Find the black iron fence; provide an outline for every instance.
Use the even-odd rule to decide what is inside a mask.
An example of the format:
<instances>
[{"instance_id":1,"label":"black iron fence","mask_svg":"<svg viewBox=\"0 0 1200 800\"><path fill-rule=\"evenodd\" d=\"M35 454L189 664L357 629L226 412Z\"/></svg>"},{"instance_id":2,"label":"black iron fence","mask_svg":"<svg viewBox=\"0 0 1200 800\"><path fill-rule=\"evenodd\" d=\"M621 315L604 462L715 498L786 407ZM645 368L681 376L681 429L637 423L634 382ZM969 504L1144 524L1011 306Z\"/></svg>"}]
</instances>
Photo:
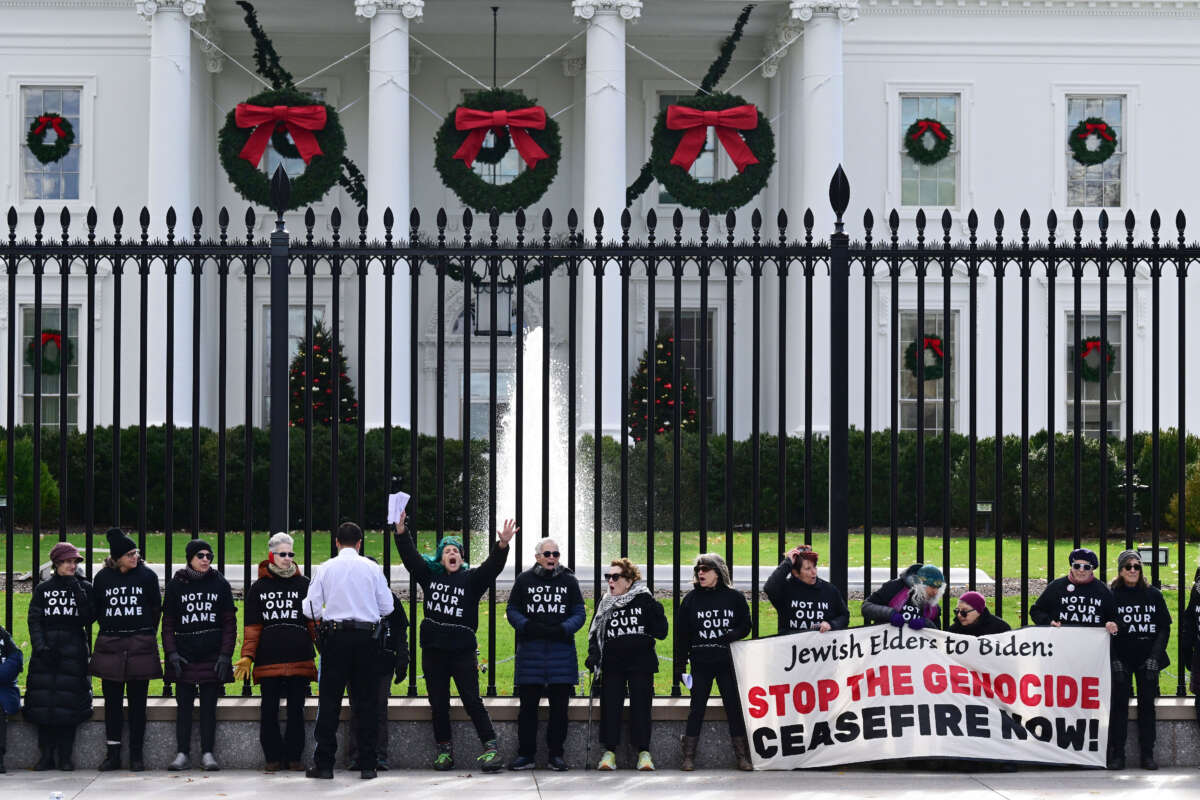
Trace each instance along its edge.
<instances>
[{"instance_id":1,"label":"black iron fence","mask_svg":"<svg viewBox=\"0 0 1200 800\"><path fill-rule=\"evenodd\" d=\"M1025 211L1012 238L999 211L985 234L973 210L966 219L967 240L955 242L948 211L933 229L918 212L915 241L902 241L895 210L881 229L867 210L853 244L843 228L850 187L839 168L829 188L836 226L826 241L807 212L798 231L781 211L767 239L762 218L699 216L699 241L684 241L678 211L664 236L650 211L644 241L631 241L629 212L614 225L597 212L586 228L571 210L561 235L549 210L534 224L518 212L514 238L502 240L495 212L480 229L468 210L453 242L442 210L430 235L414 209L404 231L387 211L383 241L369 240L367 214L349 231L334 209L328 239L318 239L312 210L294 239L279 215L270 238L256 237L253 209L239 235L222 208L216 239L206 238L199 208L186 232L169 209L164 238L153 238L146 208L131 235L118 208L104 239L90 210L80 240L65 209L53 234L39 208L33 238L18 240L15 210L0 255L7 275L6 422L6 587L15 587L17 541L30 541L29 564L36 582L43 533L84 534L90 570L96 526L134 526L143 552L151 532L164 531L166 572L171 573L173 531L216 537L219 569L240 556L244 584L252 581L252 533L288 529L304 531L304 567L314 562L313 546L348 516L382 537L382 565L391 570L389 532L382 515L391 475L402 474L419 528L493 540L498 520L499 336L515 338L515 514L551 527L551 504L566 499L565 558L597 597L605 558L644 547L648 579L667 561L672 608L679 607L684 540L705 552L720 538L729 564L748 568L756 635L761 634L760 572L795 543L827 534L830 579L845 592L851 567L861 567L867 593L907 565L907 541L924 562L927 542L940 544L943 573L951 575L953 541L968 543L966 588L975 589L980 541L994 545L994 609L1024 623L1030 602L1031 551L1044 536L1047 578L1061 571L1054 545L1098 536L1102 566L1113 560L1108 537L1115 532L1132 548L1143 515L1154 547L1173 542L1176 576L1148 557L1152 581L1174 583L1181 612L1190 583L1187 524L1188 424L1186 275L1200 248L1185 241L1182 211L1171 234L1152 213L1149 243L1134 242L1134 212L1124 216L1124 236L1110 238L1108 215L1100 212L1095 241L1087 243L1078 211L1063 239L1053 211L1038 231ZM630 363L636 309L630 288L644 285L648 348L656 341L657 284L670 279L672 331L681 330L684 279L698 283L698 309L708 310L713 286L724 289L724 329L717 338L706 312L695 316L695 425L688 423L679 346L670 360L669 433L640 440L597 438L614 404L625 426L635 401L625 374L619 397L605 393L604 352L618 338L623 368ZM303 368L313 375L314 289L328 292L332 351L355 336L357 411L349 423L336 413L322 426L313 405L342 406L339 380L325 399L289 382L288 282L304 280ZM487 440L464 409L457 426L446 415L448 353L462 353L464 406L471 395L473 338L488 349ZM523 367L526 308L538 301L541 320L565 319L565 382L551 381L551 347L543 347L540 385L528 386ZM255 275L270 274L270 424L255 426ZM419 435L392 425L403 414L416 423L425 403L419 321L431 305L437 316L434 423ZM551 498L550 408L559 394L566 394L566 498ZM102 386L97 376L97 282L112 286L112 381ZM190 428L176 424L176 321L190 320ZM1050 312L1044 333L1030 321L1035 301L1053 311L1061 279L1070 281L1071 348L1056 358L1056 319ZM491 330L478 334L474 308L465 308L460 338L447 333L447 288L458 286L466 302L483 287ZM216 342L216 431L201 425L202 348ZM885 386L875 378L876 287L889 289ZM1138 359L1150 358L1149 425L1135 432L1135 368ZM927 318L952 319L952 286L967 293L965 326L944 324L928 358ZM803 423L788 418L792 347L803 352ZM524 452L525 405L540 396L541 453ZM913 338L901 335L900 282L915 283ZM524 507L523 469L540 457L540 507ZM1084 287L1099 303L1097 345L1083 343ZM1070 367L1068 429L1056 432L1058 378ZM44 405L43 373L57 346L57 406ZM383 320L367 319L368 280L382 276ZM813 428L814 391L829 395L828 434ZM151 343L166 346L163 385L150 385ZM245 325L242 375L231 371L231 332ZM496 592L488 596L488 662L496 663ZM392 374L395 342L408 342L410 375ZM496 323L503 288L514 296L512 328ZM1020 424L1005 414L1006 388L1019 382ZM74 305L86 348L74 355L67 310ZM353 330L341 330L346 281L354 287ZM191 274L190 307L176 307L177 276ZM646 359L646 405L652 410L658 361ZM230 278L244 277L244 309L230 308ZM620 304L620 332L603 329L603 306ZM382 330L382 361L366 364L367 339ZM1121 373L1106 370L1114 331L1120 331ZM138 309L122 308L122 281L137 281ZM1175 419L1160 419L1162 391L1177 391ZM163 398L163 429L150 427L148 398ZM1006 571L1005 538L1019 542L1019 571ZM1178 363L1159 364L1164 321ZM829 330L814 329L814 299L829 306ZM238 519L243 553L226 552L232 518ZM1149 347L1134 347L1135 318L1150 329ZM396 282L408 282L409 308L393 307ZM410 582L414 677L418 594ZM749 357L749 387L735 379L734 361ZM962 361L962 397L943 387ZM1098 376L1084 376L1083 357L1097 347ZM915 397L900 390L909 349ZM1033 348L1047 350L1045 374L1032 374ZM242 390L243 418L231 420L226 403ZM42 502L44 474L57 483L57 502ZM889 425L877 426L877 392L887 398ZM1123 291L1123 314L1109 314L1109 290ZM985 370L994 374L994 398L976 391ZM44 335L44 315L58 319L63 340ZM280 170L272 187L283 208L289 187ZM828 353L829 374L815 374L813 353ZM1162 520L1172 496L1175 530L1165 537ZM150 328L150 306L162 302L162 329ZM850 352L851 328L862 324L862 351ZM1084 403L1084 381L1098 383L1097 401ZM1135 287L1150 289L1148 310L1134 302ZM1045 431L1032 430L1038 404L1045 404ZM721 419L711 419L710 395L723 397ZM530 565L519 547L509 563L515 571ZM862 430L850 429L851 408L862 408ZM72 392L66 366L73 357L80 369ZM1159 300L1164 285L1177 304L1173 314ZM585 293L596 308L590 321L579 310ZM77 394L84 408L73 420L66 411ZM122 340L125 323L137 325L136 342ZM14 592L7 591L6 623L13 624ZM716 360L723 359L723 386L714 386ZM138 419L131 432L120 427L132 409ZM579 362L587 352L595 366L585 374ZM96 425L101 396L108 427ZM1124 413L1123 438L1109 431ZM668 559L654 548L669 535ZM381 429L366 422L381 407ZM288 416L297 401L303 420Z\"/></svg>"}]
</instances>

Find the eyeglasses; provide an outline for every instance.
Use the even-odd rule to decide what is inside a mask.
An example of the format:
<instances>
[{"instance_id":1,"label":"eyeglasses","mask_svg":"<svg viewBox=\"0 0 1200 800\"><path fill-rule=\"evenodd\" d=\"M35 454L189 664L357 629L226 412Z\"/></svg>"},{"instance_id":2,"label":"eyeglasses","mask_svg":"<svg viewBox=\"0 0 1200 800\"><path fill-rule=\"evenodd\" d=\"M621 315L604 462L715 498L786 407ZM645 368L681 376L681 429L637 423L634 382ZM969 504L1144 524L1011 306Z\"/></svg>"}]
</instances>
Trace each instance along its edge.
<instances>
[{"instance_id":1,"label":"eyeglasses","mask_svg":"<svg viewBox=\"0 0 1200 800\"><path fill-rule=\"evenodd\" d=\"M559 551L543 551L541 554L542 557L547 558L559 558L561 554Z\"/></svg>"},{"instance_id":2,"label":"eyeglasses","mask_svg":"<svg viewBox=\"0 0 1200 800\"><path fill-rule=\"evenodd\" d=\"M1078 562L1072 564L1072 568L1077 570L1086 571L1092 571L1094 566L1089 563L1085 562Z\"/></svg>"},{"instance_id":3,"label":"eyeglasses","mask_svg":"<svg viewBox=\"0 0 1200 800\"><path fill-rule=\"evenodd\" d=\"M1143 566L1139 563L1128 563L1121 568L1125 570L1136 571L1141 571Z\"/></svg>"},{"instance_id":4,"label":"eyeglasses","mask_svg":"<svg viewBox=\"0 0 1200 800\"><path fill-rule=\"evenodd\" d=\"M957 616L965 618L975 610L971 608L965 609L959 609L954 610Z\"/></svg>"},{"instance_id":5,"label":"eyeglasses","mask_svg":"<svg viewBox=\"0 0 1200 800\"><path fill-rule=\"evenodd\" d=\"M610 582L614 582L624 577L622 573L613 573L605 575L606 581Z\"/></svg>"},{"instance_id":6,"label":"eyeglasses","mask_svg":"<svg viewBox=\"0 0 1200 800\"><path fill-rule=\"evenodd\" d=\"M279 557L290 558L295 558L295 552L278 552L274 554Z\"/></svg>"},{"instance_id":7,"label":"eyeglasses","mask_svg":"<svg viewBox=\"0 0 1200 800\"><path fill-rule=\"evenodd\" d=\"M707 564L697 565L694 569L695 574L696 573L712 571L713 567Z\"/></svg>"},{"instance_id":8,"label":"eyeglasses","mask_svg":"<svg viewBox=\"0 0 1200 800\"><path fill-rule=\"evenodd\" d=\"M210 561L213 559L213 553L206 551L202 551L197 553L192 557Z\"/></svg>"}]
</instances>

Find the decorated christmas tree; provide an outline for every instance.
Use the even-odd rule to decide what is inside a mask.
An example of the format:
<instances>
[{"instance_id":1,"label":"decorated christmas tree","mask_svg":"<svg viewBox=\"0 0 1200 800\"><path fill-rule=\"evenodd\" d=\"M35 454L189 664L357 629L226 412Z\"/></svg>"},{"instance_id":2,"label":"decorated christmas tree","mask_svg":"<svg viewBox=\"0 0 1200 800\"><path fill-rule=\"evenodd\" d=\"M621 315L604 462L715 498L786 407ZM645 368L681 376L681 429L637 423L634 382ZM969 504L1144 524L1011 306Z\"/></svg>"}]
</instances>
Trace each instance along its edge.
<instances>
[{"instance_id":1,"label":"decorated christmas tree","mask_svg":"<svg viewBox=\"0 0 1200 800\"><path fill-rule=\"evenodd\" d=\"M654 349L655 367L655 382L653 416L648 408L648 390L650 350L646 351L641 358L637 370L631 378L628 429L629 435L637 442L645 440L649 432L658 435L673 432L675 394L673 381L673 361L674 337L662 332L657 338ZM684 377L680 393L681 411L681 429L686 432L698 431L697 416L697 397L694 387ZM681 377L687 374L685 359L680 355Z\"/></svg>"},{"instance_id":2,"label":"decorated christmas tree","mask_svg":"<svg viewBox=\"0 0 1200 800\"><path fill-rule=\"evenodd\" d=\"M348 376L345 357L339 345L335 353L329 331L321 320L315 323L312 338L312 418L315 425L332 425L335 410L334 383L335 377L340 383L340 408L336 412L340 422L353 424L357 421L358 405L352 385ZM289 419L292 426L303 427L305 422L306 349L303 341L291 363L289 379L290 401Z\"/></svg>"}]
</instances>

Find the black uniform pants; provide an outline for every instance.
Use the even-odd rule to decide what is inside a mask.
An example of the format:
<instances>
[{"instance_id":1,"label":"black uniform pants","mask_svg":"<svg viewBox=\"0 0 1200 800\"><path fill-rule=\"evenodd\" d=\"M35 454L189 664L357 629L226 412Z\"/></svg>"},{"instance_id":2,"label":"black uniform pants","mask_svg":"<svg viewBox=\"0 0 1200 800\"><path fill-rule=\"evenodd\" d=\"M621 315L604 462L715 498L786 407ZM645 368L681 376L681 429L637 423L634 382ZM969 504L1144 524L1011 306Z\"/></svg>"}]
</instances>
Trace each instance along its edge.
<instances>
[{"instance_id":1,"label":"black uniform pants","mask_svg":"<svg viewBox=\"0 0 1200 800\"><path fill-rule=\"evenodd\" d=\"M621 735L622 712L627 688L630 704L630 733L632 742L638 751L648 750L651 736L651 710L654 674L646 671L627 671L607 666L602 672L601 701L600 740L607 750L615 750L620 743Z\"/></svg>"},{"instance_id":2,"label":"black uniform pants","mask_svg":"<svg viewBox=\"0 0 1200 800\"><path fill-rule=\"evenodd\" d=\"M568 704L572 689L572 684L523 684L516 687L520 702L518 718L518 754L530 758L535 756L537 748L538 707L542 696L547 697L549 702L549 715L546 738L549 755L561 757L564 753L564 745L567 732Z\"/></svg>"},{"instance_id":3,"label":"black uniform pants","mask_svg":"<svg viewBox=\"0 0 1200 800\"><path fill-rule=\"evenodd\" d=\"M1112 692L1109 727L1109 749L1124 754L1128 727L1128 708L1130 698L1133 692L1132 681L1136 678L1137 692L1139 749L1143 755L1152 755L1156 739L1156 722L1155 699L1158 694L1158 670L1150 671L1139 668L1131 671L1128 666L1114 661Z\"/></svg>"},{"instance_id":4,"label":"black uniform pants","mask_svg":"<svg viewBox=\"0 0 1200 800\"><path fill-rule=\"evenodd\" d=\"M71 759L77 729L76 725L57 726L51 725L38 725L37 732L39 749L44 753L56 751L59 759Z\"/></svg>"},{"instance_id":5,"label":"black uniform pants","mask_svg":"<svg viewBox=\"0 0 1200 800\"><path fill-rule=\"evenodd\" d=\"M322 648L319 687L318 713L314 736L316 744L313 760L317 769L332 769L335 763L337 746L337 731L343 694L348 686L361 697L372 697L374 678L378 675L379 643L370 630L340 630L329 633ZM376 756L376 733L377 719L380 709L375 702L361 703L354 720L357 727L361 765L374 765Z\"/></svg>"},{"instance_id":6,"label":"black uniform pants","mask_svg":"<svg viewBox=\"0 0 1200 800\"><path fill-rule=\"evenodd\" d=\"M0 766L3 766L3 760L6 753L7 729L7 714L0 710Z\"/></svg>"},{"instance_id":7,"label":"black uniform pants","mask_svg":"<svg viewBox=\"0 0 1200 800\"><path fill-rule=\"evenodd\" d=\"M176 725L177 751L186 754L190 752L194 702L198 694L200 703L200 735L201 753L213 753L215 748L216 716L217 702L222 686L214 681L199 684L185 683L176 683L177 713Z\"/></svg>"},{"instance_id":8,"label":"black uniform pants","mask_svg":"<svg viewBox=\"0 0 1200 800\"><path fill-rule=\"evenodd\" d=\"M271 677L261 679L260 741L266 762L296 762L301 760L305 736L304 707L309 679L303 676ZM286 720L284 733L281 738L279 723L280 702L286 700Z\"/></svg>"},{"instance_id":9,"label":"black uniform pants","mask_svg":"<svg viewBox=\"0 0 1200 800\"><path fill-rule=\"evenodd\" d=\"M376 749L377 761L387 761L389 746L388 724L386 711L391 691L391 681L393 673L385 672L372 680L373 686L367 702L356 696L352 686L349 694L351 717L346 758L350 762L366 766L360 760L356 718L363 703L368 702L380 710L377 716Z\"/></svg>"},{"instance_id":10,"label":"black uniform pants","mask_svg":"<svg viewBox=\"0 0 1200 800\"><path fill-rule=\"evenodd\" d=\"M123 697L128 696L128 706L125 715L128 721L130 752L134 754L142 754L146 725L146 712L149 680L123 681L102 680L105 715L105 731L107 744L118 744L122 741L123 718Z\"/></svg>"},{"instance_id":11,"label":"black uniform pants","mask_svg":"<svg viewBox=\"0 0 1200 800\"><path fill-rule=\"evenodd\" d=\"M449 743L452 738L450 719L450 686L452 679L463 705L474 725L481 742L485 744L496 737L489 714L480 696L478 680L478 665L474 648L456 651L432 649L423 649L422 654L422 665L432 712L435 741L439 743Z\"/></svg>"},{"instance_id":12,"label":"black uniform pants","mask_svg":"<svg viewBox=\"0 0 1200 800\"><path fill-rule=\"evenodd\" d=\"M730 737L734 738L747 736L736 681L731 664L715 665L693 662L691 666L692 683L690 707L686 725L685 734L694 738L700 734L713 682L715 681L721 696L727 719Z\"/></svg>"}]
</instances>

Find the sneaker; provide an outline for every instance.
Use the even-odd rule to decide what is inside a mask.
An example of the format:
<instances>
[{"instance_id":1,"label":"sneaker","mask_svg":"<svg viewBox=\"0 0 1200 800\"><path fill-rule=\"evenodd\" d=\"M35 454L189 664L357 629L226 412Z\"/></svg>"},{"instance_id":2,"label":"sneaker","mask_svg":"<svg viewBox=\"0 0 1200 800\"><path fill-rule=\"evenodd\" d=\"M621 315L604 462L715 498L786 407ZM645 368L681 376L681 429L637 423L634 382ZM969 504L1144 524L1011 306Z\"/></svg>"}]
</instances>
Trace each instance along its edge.
<instances>
[{"instance_id":1,"label":"sneaker","mask_svg":"<svg viewBox=\"0 0 1200 800\"><path fill-rule=\"evenodd\" d=\"M438 743L438 751L432 766L435 770L442 771L446 771L451 770L454 766L454 762L450 743Z\"/></svg>"},{"instance_id":2,"label":"sneaker","mask_svg":"<svg viewBox=\"0 0 1200 800\"><path fill-rule=\"evenodd\" d=\"M533 769L535 766L535 762L534 758L522 755L518 755L507 764L507 769L511 771L517 771Z\"/></svg>"},{"instance_id":3,"label":"sneaker","mask_svg":"<svg viewBox=\"0 0 1200 800\"><path fill-rule=\"evenodd\" d=\"M655 767L650 754L648 751L643 750L639 752L636 767L637 770L642 771L655 771Z\"/></svg>"},{"instance_id":4,"label":"sneaker","mask_svg":"<svg viewBox=\"0 0 1200 800\"><path fill-rule=\"evenodd\" d=\"M503 768L497 748L497 741L493 739L484 744L485 749L477 758L477 763L484 772L497 772Z\"/></svg>"},{"instance_id":5,"label":"sneaker","mask_svg":"<svg viewBox=\"0 0 1200 800\"><path fill-rule=\"evenodd\" d=\"M180 771L189 770L191 766L190 760L187 754L179 752L173 761L167 767L168 771Z\"/></svg>"},{"instance_id":6,"label":"sneaker","mask_svg":"<svg viewBox=\"0 0 1200 800\"><path fill-rule=\"evenodd\" d=\"M610 750L605 750L596 768L599 771L612 771L616 769L615 758L614 752Z\"/></svg>"},{"instance_id":7,"label":"sneaker","mask_svg":"<svg viewBox=\"0 0 1200 800\"><path fill-rule=\"evenodd\" d=\"M553 771L568 771L569 767L562 756L549 756L548 765Z\"/></svg>"},{"instance_id":8,"label":"sneaker","mask_svg":"<svg viewBox=\"0 0 1200 800\"><path fill-rule=\"evenodd\" d=\"M202 769L205 771L219 771L220 767L212 752L207 752L202 755Z\"/></svg>"},{"instance_id":9,"label":"sneaker","mask_svg":"<svg viewBox=\"0 0 1200 800\"><path fill-rule=\"evenodd\" d=\"M376 766L377 771L390 771L390 767L387 758L378 758Z\"/></svg>"}]
</instances>

